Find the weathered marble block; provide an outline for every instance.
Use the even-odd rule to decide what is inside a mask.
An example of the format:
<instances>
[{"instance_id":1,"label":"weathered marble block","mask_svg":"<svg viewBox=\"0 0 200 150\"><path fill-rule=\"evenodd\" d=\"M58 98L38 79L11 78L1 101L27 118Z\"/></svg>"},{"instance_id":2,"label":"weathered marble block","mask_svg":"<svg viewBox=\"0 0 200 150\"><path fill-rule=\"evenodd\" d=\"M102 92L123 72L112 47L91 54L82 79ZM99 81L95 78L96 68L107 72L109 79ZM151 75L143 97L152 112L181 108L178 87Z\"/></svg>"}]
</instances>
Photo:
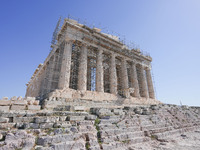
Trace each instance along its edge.
<instances>
[{"instance_id":1,"label":"weathered marble block","mask_svg":"<svg viewBox=\"0 0 200 150\"><path fill-rule=\"evenodd\" d=\"M9 122L9 118L6 118L0 117L0 123L8 123Z\"/></svg>"},{"instance_id":2,"label":"weathered marble block","mask_svg":"<svg viewBox=\"0 0 200 150\"><path fill-rule=\"evenodd\" d=\"M40 110L41 108L41 106L39 105L28 105L28 110Z\"/></svg>"},{"instance_id":3,"label":"weathered marble block","mask_svg":"<svg viewBox=\"0 0 200 150\"><path fill-rule=\"evenodd\" d=\"M39 102L39 100L35 100L33 103L33 105L39 105L40 100Z\"/></svg>"},{"instance_id":4,"label":"weathered marble block","mask_svg":"<svg viewBox=\"0 0 200 150\"><path fill-rule=\"evenodd\" d=\"M11 102L10 100L0 100L0 106L8 106L12 103Z\"/></svg>"},{"instance_id":5,"label":"weathered marble block","mask_svg":"<svg viewBox=\"0 0 200 150\"><path fill-rule=\"evenodd\" d=\"M19 100L23 100L23 98L24 97L20 96L16 99Z\"/></svg>"},{"instance_id":6,"label":"weathered marble block","mask_svg":"<svg viewBox=\"0 0 200 150\"><path fill-rule=\"evenodd\" d=\"M11 108L11 110L25 110L26 109L26 105L12 105Z\"/></svg>"},{"instance_id":7,"label":"weathered marble block","mask_svg":"<svg viewBox=\"0 0 200 150\"><path fill-rule=\"evenodd\" d=\"M70 116L66 118L68 119L66 120L71 121L80 121L85 119L85 116Z\"/></svg>"},{"instance_id":8,"label":"weathered marble block","mask_svg":"<svg viewBox=\"0 0 200 150\"><path fill-rule=\"evenodd\" d=\"M74 106L74 110L77 111L85 111L86 110L85 106Z\"/></svg>"},{"instance_id":9,"label":"weathered marble block","mask_svg":"<svg viewBox=\"0 0 200 150\"><path fill-rule=\"evenodd\" d=\"M15 100L17 101L12 101L12 104L17 105L27 105L27 101L23 100Z\"/></svg>"},{"instance_id":10,"label":"weathered marble block","mask_svg":"<svg viewBox=\"0 0 200 150\"><path fill-rule=\"evenodd\" d=\"M0 106L0 111L9 111L10 107L11 106Z\"/></svg>"},{"instance_id":11,"label":"weathered marble block","mask_svg":"<svg viewBox=\"0 0 200 150\"><path fill-rule=\"evenodd\" d=\"M17 96L13 96L13 98L12 96L10 100L17 100Z\"/></svg>"}]
</instances>

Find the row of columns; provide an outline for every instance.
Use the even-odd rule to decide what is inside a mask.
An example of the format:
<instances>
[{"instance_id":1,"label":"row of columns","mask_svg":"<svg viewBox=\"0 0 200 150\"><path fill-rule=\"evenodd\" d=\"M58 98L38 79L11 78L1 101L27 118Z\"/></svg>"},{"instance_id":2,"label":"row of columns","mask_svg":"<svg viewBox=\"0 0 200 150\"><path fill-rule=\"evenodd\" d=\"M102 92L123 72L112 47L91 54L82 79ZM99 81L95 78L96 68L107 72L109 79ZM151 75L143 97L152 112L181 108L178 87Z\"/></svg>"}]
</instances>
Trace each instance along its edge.
<instances>
[{"instance_id":1,"label":"row of columns","mask_svg":"<svg viewBox=\"0 0 200 150\"><path fill-rule=\"evenodd\" d=\"M143 97L150 98L148 97L155 99L154 90L151 75L150 69L149 68L145 69L141 64L141 66L139 70L140 77L137 76L137 74L136 63L133 62L131 66L131 87L135 89L134 90L133 96L136 97ZM72 46L73 42L68 40L65 44L61 70L61 73L59 83L59 89L64 89L69 88L70 78L71 60L72 50ZM87 89L87 52L88 54L87 46L83 44L82 47L80 54L80 59L78 77L78 90L81 90L86 91ZM98 54L97 52L96 69L96 91L100 92L104 92L103 71L103 50L99 49ZM111 56L110 63L110 91L111 93L116 95L117 93L117 79L115 53L114 52ZM123 57L121 66L122 68L122 88L124 89L128 89L129 87L128 74L127 69L127 65L126 58L125 60ZM140 78L141 83L138 82L138 78Z\"/></svg>"}]
</instances>

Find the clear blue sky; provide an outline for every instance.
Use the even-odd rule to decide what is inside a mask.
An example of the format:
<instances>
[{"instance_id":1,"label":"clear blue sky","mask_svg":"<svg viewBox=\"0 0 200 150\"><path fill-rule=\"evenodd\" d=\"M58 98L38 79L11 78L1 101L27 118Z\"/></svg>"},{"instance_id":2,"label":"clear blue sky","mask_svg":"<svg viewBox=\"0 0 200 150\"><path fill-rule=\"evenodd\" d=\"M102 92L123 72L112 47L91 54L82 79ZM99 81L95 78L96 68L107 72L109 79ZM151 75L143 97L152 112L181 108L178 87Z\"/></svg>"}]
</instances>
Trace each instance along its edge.
<instances>
[{"instance_id":1,"label":"clear blue sky","mask_svg":"<svg viewBox=\"0 0 200 150\"><path fill-rule=\"evenodd\" d=\"M149 53L153 59L152 63L157 97L162 102L167 103L180 104L180 100L183 104L192 105L196 105L200 106L200 20L200 0L98 0L31 0L1 0L0 5L0 97L6 96L10 97L15 96L24 96L26 89L25 85L29 80L39 63L43 63L49 52L52 34L60 15L67 18L68 14L92 24L115 31L122 35L125 35L126 39L140 45L141 49Z\"/></svg>"}]
</instances>

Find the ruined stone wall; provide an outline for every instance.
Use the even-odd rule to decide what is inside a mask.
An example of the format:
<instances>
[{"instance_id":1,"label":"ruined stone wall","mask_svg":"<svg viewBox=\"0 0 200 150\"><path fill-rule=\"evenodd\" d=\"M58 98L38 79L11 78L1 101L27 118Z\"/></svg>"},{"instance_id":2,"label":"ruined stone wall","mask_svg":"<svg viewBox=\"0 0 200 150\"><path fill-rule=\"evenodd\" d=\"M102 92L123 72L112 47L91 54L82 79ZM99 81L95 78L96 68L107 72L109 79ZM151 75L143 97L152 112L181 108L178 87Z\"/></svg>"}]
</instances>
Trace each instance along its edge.
<instances>
[{"instance_id":1,"label":"ruined stone wall","mask_svg":"<svg viewBox=\"0 0 200 150\"><path fill-rule=\"evenodd\" d=\"M32 150L30 149L45 150L95 150L102 149L107 150L114 149L112 150L153 149L159 149L164 148L170 144L177 144L177 139L189 141L189 133L197 135L195 139L190 139L197 143L195 149L200 149L200 143L199 137L200 131L200 121L199 108L193 107L170 105L151 105L149 106L141 106L117 108L91 108L90 111L85 111L84 107L62 106L56 108L52 111L48 110L32 111L28 110L20 111L6 111L0 113L0 150L8 149L10 150L23 149ZM173 136L175 139L169 141ZM176 149L175 147L171 147L171 149ZM188 144L184 147L187 149Z\"/></svg>"},{"instance_id":2,"label":"ruined stone wall","mask_svg":"<svg viewBox=\"0 0 200 150\"><path fill-rule=\"evenodd\" d=\"M13 110L13 111L17 110L15 111L26 110L39 110L41 109L41 105L39 105L39 100L36 100L35 97L25 97L27 98L17 97L16 96L12 97L9 101L8 97L3 97L5 98L0 99L0 111L8 111Z\"/></svg>"}]
</instances>

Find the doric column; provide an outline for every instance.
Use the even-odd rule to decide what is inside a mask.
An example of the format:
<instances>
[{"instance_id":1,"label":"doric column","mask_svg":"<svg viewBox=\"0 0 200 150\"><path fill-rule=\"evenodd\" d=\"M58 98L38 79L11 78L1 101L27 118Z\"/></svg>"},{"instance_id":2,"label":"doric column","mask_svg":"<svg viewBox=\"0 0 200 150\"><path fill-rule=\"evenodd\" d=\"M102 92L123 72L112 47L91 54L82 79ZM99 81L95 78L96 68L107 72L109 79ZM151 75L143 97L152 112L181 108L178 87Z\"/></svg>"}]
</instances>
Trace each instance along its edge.
<instances>
[{"instance_id":1,"label":"doric column","mask_svg":"<svg viewBox=\"0 0 200 150\"><path fill-rule=\"evenodd\" d=\"M134 91L133 96L136 97L140 97L139 88L138 80L136 66L135 62L134 61L131 65L131 87L135 88L134 89Z\"/></svg>"},{"instance_id":2,"label":"doric column","mask_svg":"<svg viewBox=\"0 0 200 150\"><path fill-rule=\"evenodd\" d=\"M83 45L80 53L80 61L79 65L78 78L78 90L81 90L86 91L87 89L87 46L85 45Z\"/></svg>"},{"instance_id":3,"label":"doric column","mask_svg":"<svg viewBox=\"0 0 200 150\"><path fill-rule=\"evenodd\" d=\"M144 67L145 66L141 65L140 70L141 84L141 96L146 97L144 98L149 98L149 96L148 91L146 78L144 70Z\"/></svg>"},{"instance_id":4,"label":"doric column","mask_svg":"<svg viewBox=\"0 0 200 150\"><path fill-rule=\"evenodd\" d=\"M42 81L40 89L40 96L42 97L45 93L45 88L46 76L47 68L47 64L43 66L42 73L43 71L42 76L42 80L40 81Z\"/></svg>"},{"instance_id":5,"label":"doric column","mask_svg":"<svg viewBox=\"0 0 200 150\"><path fill-rule=\"evenodd\" d=\"M104 92L104 88L103 75L103 58L102 54L103 52L100 48L97 55L97 59L96 66L97 66L96 71L96 91L100 92Z\"/></svg>"},{"instance_id":6,"label":"doric column","mask_svg":"<svg viewBox=\"0 0 200 150\"><path fill-rule=\"evenodd\" d=\"M59 81L59 89L65 89L69 88L70 76L71 62L72 46L73 41L66 41L64 46L64 50L62 60L61 69Z\"/></svg>"},{"instance_id":7,"label":"doric column","mask_svg":"<svg viewBox=\"0 0 200 150\"><path fill-rule=\"evenodd\" d=\"M155 99L154 87L153 86L152 78L150 70L150 68L146 68L146 74L147 82L149 93L149 97L153 99Z\"/></svg>"},{"instance_id":8,"label":"doric column","mask_svg":"<svg viewBox=\"0 0 200 150\"><path fill-rule=\"evenodd\" d=\"M128 90L129 87L128 80L127 65L127 63L125 59L123 57L121 66L122 68L121 67L122 71L121 73L122 75L122 87L123 93L125 97L129 97L130 95L129 91Z\"/></svg>"},{"instance_id":9,"label":"doric column","mask_svg":"<svg viewBox=\"0 0 200 150\"><path fill-rule=\"evenodd\" d=\"M47 85L47 92L51 92L51 86L53 78L54 69L55 61L55 56L54 55L50 58L49 63L49 79Z\"/></svg>"},{"instance_id":10,"label":"doric column","mask_svg":"<svg viewBox=\"0 0 200 150\"><path fill-rule=\"evenodd\" d=\"M117 79L116 68L115 55L114 52L111 56L110 69L110 92L113 94L117 94Z\"/></svg>"}]
</instances>

